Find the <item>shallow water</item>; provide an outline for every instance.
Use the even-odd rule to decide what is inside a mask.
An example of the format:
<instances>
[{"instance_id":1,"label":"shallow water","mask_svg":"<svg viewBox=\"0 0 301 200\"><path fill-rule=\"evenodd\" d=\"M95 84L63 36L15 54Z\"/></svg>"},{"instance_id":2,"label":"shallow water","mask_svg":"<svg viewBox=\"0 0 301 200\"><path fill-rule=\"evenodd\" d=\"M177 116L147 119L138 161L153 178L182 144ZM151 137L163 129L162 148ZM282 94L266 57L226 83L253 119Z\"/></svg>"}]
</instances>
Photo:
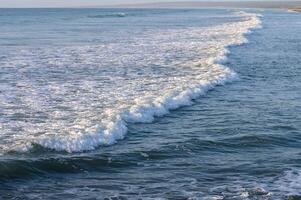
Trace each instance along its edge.
<instances>
[{"instance_id":1,"label":"shallow water","mask_svg":"<svg viewBox=\"0 0 301 200\"><path fill-rule=\"evenodd\" d=\"M1 10L0 23L5 24L0 41L1 47L1 124L0 193L2 198L37 199L102 199L106 198L127 199L282 199L297 199L300 194L300 115L300 79L301 25L300 14L275 11L260 11L261 17L250 13L260 13L253 9L240 14L235 10L47 10L34 11L28 10ZM251 30L247 36L248 44L243 34ZM262 29L253 29L259 27L262 20ZM16 19L12 23L11 16Z\"/></svg>"}]
</instances>

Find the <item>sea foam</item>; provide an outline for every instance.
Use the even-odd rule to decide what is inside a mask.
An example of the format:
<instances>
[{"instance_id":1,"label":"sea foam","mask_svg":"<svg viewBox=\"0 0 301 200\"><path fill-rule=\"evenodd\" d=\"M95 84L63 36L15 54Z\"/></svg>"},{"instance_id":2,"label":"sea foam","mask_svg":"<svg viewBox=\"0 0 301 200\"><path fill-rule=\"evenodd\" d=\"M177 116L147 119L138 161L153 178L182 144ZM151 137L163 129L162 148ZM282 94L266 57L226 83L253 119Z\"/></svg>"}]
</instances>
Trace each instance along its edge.
<instances>
[{"instance_id":1,"label":"sea foam","mask_svg":"<svg viewBox=\"0 0 301 200\"><path fill-rule=\"evenodd\" d=\"M251 29L260 27L261 22L259 15L250 13L240 12L234 14L242 19L237 22L232 22L204 29L192 28L183 31L185 32L178 31L178 35L185 34L191 34L197 42L197 35L201 41L203 39L206 46L198 47L198 43L192 40L190 45L195 49L194 56L198 51L202 52L203 57L198 59L186 61L183 70L190 70L191 76L176 77L171 77L171 83L177 84L176 86L170 84L160 91L156 88L154 93L140 92L144 94L130 100L130 94L124 97L126 103L129 98L131 103L126 106L122 105L114 107L113 103L109 108L103 107L103 114L101 114L101 119L97 125L92 125L88 128L77 131L70 131L63 134L55 133L55 130L48 134L46 129L44 134L23 137L21 141L10 146L8 150L21 151L27 151L35 145L39 145L43 147L59 151L74 152L80 152L89 150L93 150L102 145L111 145L124 138L127 132L127 123L149 123L153 122L155 118L166 114L170 111L184 106L188 106L192 104L192 100L198 98L218 85L223 85L237 79L237 74L229 68L223 65L229 51L227 47L234 45L238 45L248 42L244 35L250 32ZM193 70L188 69L190 66L199 67L201 74L194 74ZM89 118L84 118L79 121L81 124L90 123ZM157 41L163 40L169 34L161 34ZM55 116L58 118L63 118L58 111ZM208 35L212 40L206 41ZM173 45L183 46L183 43L176 44ZM75 120L75 126L80 126ZM53 87L54 92L59 89ZM128 57L127 61L134 58ZM174 34L172 29L170 34ZM164 48L169 48L167 44ZM150 87L154 84L150 82ZM175 64L181 65L180 62ZM157 79L164 82L165 80ZM87 87L91 86L87 83Z\"/></svg>"}]
</instances>

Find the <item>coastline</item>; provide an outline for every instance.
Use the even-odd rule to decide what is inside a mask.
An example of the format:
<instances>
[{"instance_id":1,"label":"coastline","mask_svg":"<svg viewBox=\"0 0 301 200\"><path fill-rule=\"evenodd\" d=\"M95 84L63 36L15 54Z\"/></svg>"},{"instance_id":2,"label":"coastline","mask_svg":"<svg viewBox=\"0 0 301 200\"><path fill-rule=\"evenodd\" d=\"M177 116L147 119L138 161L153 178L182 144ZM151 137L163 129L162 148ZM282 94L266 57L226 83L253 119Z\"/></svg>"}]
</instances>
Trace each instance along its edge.
<instances>
[{"instance_id":1,"label":"coastline","mask_svg":"<svg viewBox=\"0 0 301 200\"><path fill-rule=\"evenodd\" d=\"M199 8L246 8L279 9L286 9L301 12L301 1L285 1L287 2L281 1L246 1L242 2L234 1L204 1L200 2L194 1L190 1L188 2L168 2L152 3L122 4L111 6L109 7L114 8L175 8L173 9L182 8L190 8L188 9L194 8L198 9ZM107 7L109 6L104 6Z\"/></svg>"},{"instance_id":2,"label":"coastline","mask_svg":"<svg viewBox=\"0 0 301 200\"><path fill-rule=\"evenodd\" d=\"M92 8L115 8L144 9L189 9L212 8L238 8L236 9L244 8L249 9L247 8L253 9L251 8L258 9L279 9L286 10L294 12L301 12L301 0L287 1L282 1L278 0L274 1L268 0L258 1L260 0L240 1L236 1L232 0L228 1L218 0L208 1L210 0L200 1L196 1L196 0L184 2L185 1L172 1L166 0L165 2L147 3L135 3L103 4L77 5L67 6L61 4L53 5L43 4L45 5L38 5L33 7L27 6L14 7L8 6L0 6L0 9L19 8L42 8L40 9L49 8L53 8L57 9L61 8L66 9L73 8L71 9Z\"/></svg>"}]
</instances>

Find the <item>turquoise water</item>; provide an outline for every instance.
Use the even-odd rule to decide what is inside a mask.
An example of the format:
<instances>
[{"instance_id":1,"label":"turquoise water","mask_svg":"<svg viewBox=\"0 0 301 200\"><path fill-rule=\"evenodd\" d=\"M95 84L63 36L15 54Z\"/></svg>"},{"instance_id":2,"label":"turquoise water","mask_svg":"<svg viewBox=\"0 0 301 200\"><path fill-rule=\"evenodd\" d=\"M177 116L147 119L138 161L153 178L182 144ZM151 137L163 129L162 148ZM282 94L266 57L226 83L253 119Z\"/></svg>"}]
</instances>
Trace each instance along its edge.
<instances>
[{"instance_id":1,"label":"turquoise water","mask_svg":"<svg viewBox=\"0 0 301 200\"><path fill-rule=\"evenodd\" d=\"M234 10L142 10L62 9L20 10L0 10L0 54L0 124L0 198L7 199L299 199L301 194L300 137L301 122L299 114L301 107L300 99L301 31L301 14L282 11Z\"/></svg>"}]
</instances>

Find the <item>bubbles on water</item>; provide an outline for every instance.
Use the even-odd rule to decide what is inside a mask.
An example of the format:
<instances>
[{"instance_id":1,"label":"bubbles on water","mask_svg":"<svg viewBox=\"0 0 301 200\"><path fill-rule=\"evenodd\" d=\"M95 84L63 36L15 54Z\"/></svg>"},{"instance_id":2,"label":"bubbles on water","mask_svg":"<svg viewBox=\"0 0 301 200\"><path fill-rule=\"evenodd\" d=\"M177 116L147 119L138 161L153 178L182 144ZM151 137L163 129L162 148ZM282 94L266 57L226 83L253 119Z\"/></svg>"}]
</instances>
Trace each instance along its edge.
<instances>
[{"instance_id":1,"label":"bubbles on water","mask_svg":"<svg viewBox=\"0 0 301 200\"><path fill-rule=\"evenodd\" d=\"M101 145L110 145L123 138L127 131L127 123L151 123L155 117L163 115L174 109L192 104L192 100L201 96L214 87L236 79L236 73L221 64L226 58L228 51L226 47L230 45L238 45L247 41L243 35L260 24L260 20L255 14L239 13L242 20L212 27L205 27L174 29L169 29L154 33L150 30L138 34L126 33L121 40L117 39L106 44L75 46L68 46L63 48L27 49L13 53L0 63L5 72L2 81L6 84L1 84L0 107L3 113L0 119L1 124L6 124L2 128L0 151L25 151L31 148L33 144L60 151L76 152L94 149Z\"/></svg>"}]
</instances>

